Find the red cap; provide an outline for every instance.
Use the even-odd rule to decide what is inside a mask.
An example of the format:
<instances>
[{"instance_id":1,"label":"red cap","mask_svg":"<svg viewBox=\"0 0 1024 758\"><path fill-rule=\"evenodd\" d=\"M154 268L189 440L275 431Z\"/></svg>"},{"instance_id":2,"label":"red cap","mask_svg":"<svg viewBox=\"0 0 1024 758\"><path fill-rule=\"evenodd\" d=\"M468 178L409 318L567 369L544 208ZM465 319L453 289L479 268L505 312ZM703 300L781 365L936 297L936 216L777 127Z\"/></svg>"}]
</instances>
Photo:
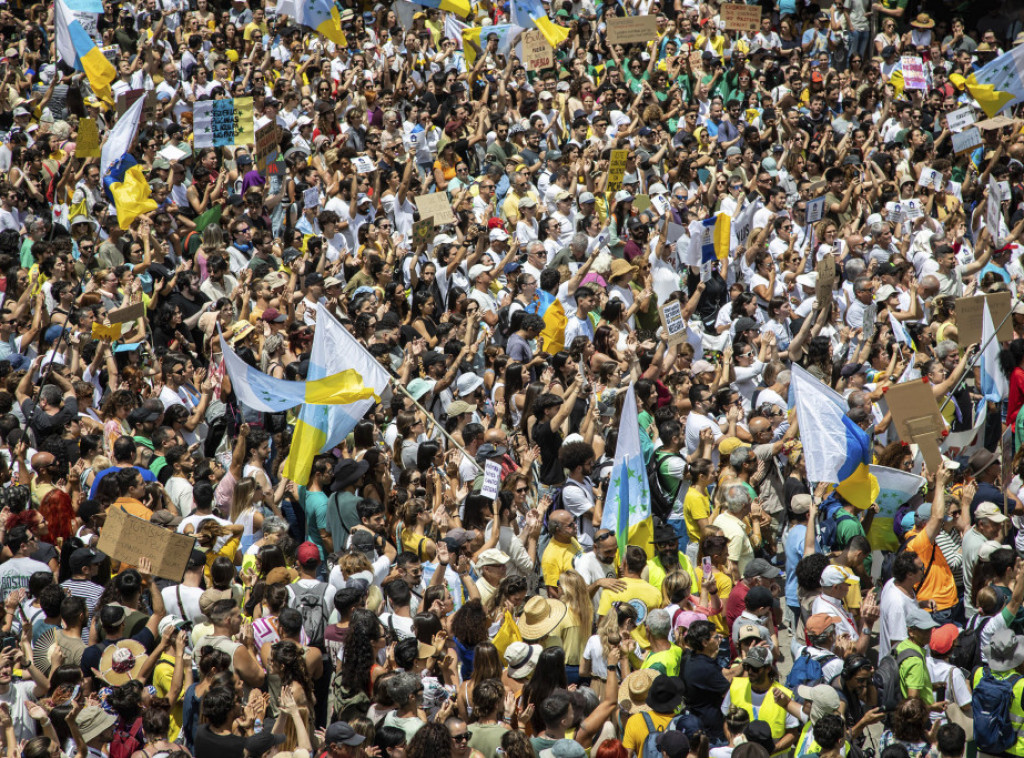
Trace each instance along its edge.
<instances>
[{"instance_id":1,"label":"red cap","mask_svg":"<svg viewBox=\"0 0 1024 758\"><path fill-rule=\"evenodd\" d=\"M951 649L961 630L950 622L939 627L932 629L930 641L929 645L932 651L942 655L948 653Z\"/></svg>"},{"instance_id":2,"label":"red cap","mask_svg":"<svg viewBox=\"0 0 1024 758\"><path fill-rule=\"evenodd\" d=\"M319 562L320 558L320 551L316 545L308 541L299 545L297 552L298 562L303 565L314 561Z\"/></svg>"},{"instance_id":3,"label":"red cap","mask_svg":"<svg viewBox=\"0 0 1024 758\"><path fill-rule=\"evenodd\" d=\"M823 77L821 73L817 71L813 71L810 78L812 82L823 82Z\"/></svg>"}]
</instances>

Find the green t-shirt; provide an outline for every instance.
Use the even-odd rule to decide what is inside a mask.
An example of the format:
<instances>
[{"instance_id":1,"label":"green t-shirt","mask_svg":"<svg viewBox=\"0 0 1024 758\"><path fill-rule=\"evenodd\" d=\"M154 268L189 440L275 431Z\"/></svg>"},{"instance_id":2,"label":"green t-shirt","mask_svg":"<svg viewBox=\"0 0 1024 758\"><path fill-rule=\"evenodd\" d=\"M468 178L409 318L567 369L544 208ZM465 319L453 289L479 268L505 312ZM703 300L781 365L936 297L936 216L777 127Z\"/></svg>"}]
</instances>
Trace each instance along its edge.
<instances>
[{"instance_id":1,"label":"green t-shirt","mask_svg":"<svg viewBox=\"0 0 1024 758\"><path fill-rule=\"evenodd\" d=\"M924 650L909 639L905 639L897 645L894 655L899 656L899 654L907 650L913 650L919 653L921 657L911 656L901 664L899 672L901 695L905 698L909 689L915 689L927 707L934 703L934 694L931 681L926 662Z\"/></svg>"},{"instance_id":2,"label":"green t-shirt","mask_svg":"<svg viewBox=\"0 0 1024 758\"><path fill-rule=\"evenodd\" d=\"M306 516L306 539L318 547L322 559L326 558L326 550L319 530L328 528L327 515L328 498L326 494L321 491L308 491L305 486L299 486L299 498L300 504ZM336 550L342 549L344 545L334 545Z\"/></svg>"},{"instance_id":3,"label":"green t-shirt","mask_svg":"<svg viewBox=\"0 0 1024 758\"><path fill-rule=\"evenodd\" d=\"M865 531L859 519L855 516L845 511L842 512L847 514L844 516L840 513L836 513L836 543L837 547L845 548L853 537L860 535L866 537Z\"/></svg>"}]
</instances>

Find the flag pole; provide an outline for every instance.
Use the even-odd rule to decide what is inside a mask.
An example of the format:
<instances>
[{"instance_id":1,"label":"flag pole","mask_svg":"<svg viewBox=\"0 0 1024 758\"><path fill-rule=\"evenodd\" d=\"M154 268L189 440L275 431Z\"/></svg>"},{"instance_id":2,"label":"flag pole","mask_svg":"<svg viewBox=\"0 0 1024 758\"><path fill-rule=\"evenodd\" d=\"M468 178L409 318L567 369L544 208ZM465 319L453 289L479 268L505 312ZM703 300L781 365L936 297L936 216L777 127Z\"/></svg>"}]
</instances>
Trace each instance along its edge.
<instances>
[{"instance_id":1,"label":"flag pole","mask_svg":"<svg viewBox=\"0 0 1024 758\"><path fill-rule=\"evenodd\" d=\"M944 409L952 400L952 396L966 380L969 374L973 371L988 345L996 338L1000 329L1012 315L1014 306L1022 301L1018 299L1011 307L1000 323L994 328L993 333L985 343L981 345L975 355L971 358L962 375L950 391L946 394L945 399L939 409L940 415Z\"/></svg>"}]
</instances>

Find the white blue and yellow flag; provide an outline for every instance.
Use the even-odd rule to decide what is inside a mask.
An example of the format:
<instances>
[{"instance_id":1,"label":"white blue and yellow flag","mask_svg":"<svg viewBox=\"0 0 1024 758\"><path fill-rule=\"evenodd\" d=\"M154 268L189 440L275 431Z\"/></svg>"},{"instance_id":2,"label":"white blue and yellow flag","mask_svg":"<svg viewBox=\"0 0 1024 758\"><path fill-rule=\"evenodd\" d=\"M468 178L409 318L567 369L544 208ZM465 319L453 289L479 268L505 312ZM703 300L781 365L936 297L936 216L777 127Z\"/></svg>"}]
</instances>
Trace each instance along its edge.
<instances>
[{"instance_id":1,"label":"white blue and yellow flag","mask_svg":"<svg viewBox=\"0 0 1024 758\"><path fill-rule=\"evenodd\" d=\"M1007 378L1001 369L999 355L1001 347L996 335L996 329L986 300L983 307L981 342L983 346L982 357L980 363L982 392L988 401L998 403L1008 397L1009 387Z\"/></svg>"},{"instance_id":2,"label":"white blue and yellow flag","mask_svg":"<svg viewBox=\"0 0 1024 758\"><path fill-rule=\"evenodd\" d=\"M1017 46L996 58L966 78L966 85L969 92L990 119L1006 107L1014 105L1024 100L1024 46Z\"/></svg>"},{"instance_id":3,"label":"white blue and yellow flag","mask_svg":"<svg viewBox=\"0 0 1024 758\"><path fill-rule=\"evenodd\" d=\"M841 395L798 365L792 364L791 384L806 464L806 474L809 481L835 483L839 492L849 502L861 509L869 507L877 496L878 481L870 474L871 446L869 435L847 416L848 403Z\"/></svg>"},{"instance_id":4,"label":"white blue and yellow flag","mask_svg":"<svg viewBox=\"0 0 1024 758\"><path fill-rule=\"evenodd\" d=\"M365 385L357 370L346 370L305 382L280 379L268 375L249 365L239 358L220 334L220 341L226 370L231 380L233 390L239 402L256 411L276 413L285 411L304 403L329 404L348 404L363 400L380 399L373 388Z\"/></svg>"},{"instance_id":5,"label":"white blue and yellow flag","mask_svg":"<svg viewBox=\"0 0 1024 758\"><path fill-rule=\"evenodd\" d=\"M308 27L318 32L333 43L342 47L347 47L347 39L341 27L340 15L336 5L332 0L279 0L277 7L277 14L291 17L300 25Z\"/></svg>"},{"instance_id":6,"label":"white blue and yellow flag","mask_svg":"<svg viewBox=\"0 0 1024 758\"><path fill-rule=\"evenodd\" d=\"M477 56L477 46L483 51L491 34L495 34L498 39L498 53L507 56L511 48L512 39L522 28L510 24L502 24L480 27L466 27L461 32L464 55L468 66L472 66Z\"/></svg>"},{"instance_id":7,"label":"white blue and yellow flag","mask_svg":"<svg viewBox=\"0 0 1024 758\"><path fill-rule=\"evenodd\" d=\"M77 70L85 73L93 91L98 98L112 103L112 93L110 85L117 76L116 70L99 48L84 27L63 0L56 0L55 15L55 28L59 55Z\"/></svg>"},{"instance_id":8,"label":"white blue and yellow flag","mask_svg":"<svg viewBox=\"0 0 1024 758\"><path fill-rule=\"evenodd\" d=\"M902 470L872 464L868 470L878 480L879 490L877 501L879 511L875 516L868 531L867 536L873 550L885 550L895 552L899 549L899 541L893 530L894 517L899 507L910 500L926 483L924 477Z\"/></svg>"},{"instance_id":9,"label":"white blue and yellow flag","mask_svg":"<svg viewBox=\"0 0 1024 758\"><path fill-rule=\"evenodd\" d=\"M299 485L307 482L314 457L333 448L346 437L384 391L390 380L390 375L350 334L346 329L323 308L318 311L308 374L309 381L320 380L326 376L350 373L359 377L359 383L373 394L346 404L323 405L306 403L300 411L293 433L289 454L282 474Z\"/></svg>"},{"instance_id":10,"label":"white blue and yellow flag","mask_svg":"<svg viewBox=\"0 0 1024 758\"><path fill-rule=\"evenodd\" d=\"M641 448L640 432L634 386L630 384L623 403L614 458L601 525L601 529L609 529L616 532L620 557L625 555L626 544L638 545L651 554L653 530L650 492L646 468Z\"/></svg>"},{"instance_id":11,"label":"white blue and yellow flag","mask_svg":"<svg viewBox=\"0 0 1024 758\"><path fill-rule=\"evenodd\" d=\"M454 13L463 18L469 18L473 12L469 0L413 0L414 3L423 6L437 9Z\"/></svg>"}]
</instances>

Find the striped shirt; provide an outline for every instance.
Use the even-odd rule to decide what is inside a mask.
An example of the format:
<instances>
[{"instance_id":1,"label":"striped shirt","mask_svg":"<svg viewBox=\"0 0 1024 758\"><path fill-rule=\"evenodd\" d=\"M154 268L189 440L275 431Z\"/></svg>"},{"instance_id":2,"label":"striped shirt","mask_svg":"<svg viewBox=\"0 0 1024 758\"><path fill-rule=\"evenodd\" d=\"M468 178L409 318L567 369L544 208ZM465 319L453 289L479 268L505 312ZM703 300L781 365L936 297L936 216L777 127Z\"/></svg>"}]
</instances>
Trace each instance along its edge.
<instances>
[{"instance_id":1,"label":"striped shirt","mask_svg":"<svg viewBox=\"0 0 1024 758\"><path fill-rule=\"evenodd\" d=\"M87 606L88 618L82 629L82 640L85 645L89 646L89 634L91 621L98 601L105 587L90 580L69 579L60 584L71 596L84 598Z\"/></svg>"}]
</instances>

